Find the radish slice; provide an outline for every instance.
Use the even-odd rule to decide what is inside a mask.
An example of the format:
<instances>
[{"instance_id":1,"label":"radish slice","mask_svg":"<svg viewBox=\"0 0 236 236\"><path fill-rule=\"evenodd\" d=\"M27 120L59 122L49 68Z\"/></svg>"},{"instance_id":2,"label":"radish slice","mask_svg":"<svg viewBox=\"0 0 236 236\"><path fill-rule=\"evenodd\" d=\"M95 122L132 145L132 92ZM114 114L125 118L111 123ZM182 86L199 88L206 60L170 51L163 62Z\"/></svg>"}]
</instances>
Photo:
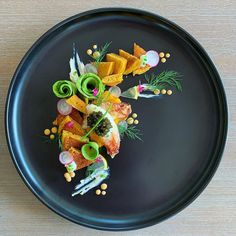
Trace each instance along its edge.
<instances>
[{"instance_id":1,"label":"radish slice","mask_svg":"<svg viewBox=\"0 0 236 236\"><path fill-rule=\"evenodd\" d=\"M146 53L147 58L147 62L146 62L149 66L153 67L157 66L157 65L159 62L159 56L157 52L153 50L151 50Z\"/></svg>"},{"instance_id":2,"label":"radish slice","mask_svg":"<svg viewBox=\"0 0 236 236\"><path fill-rule=\"evenodd\" d=\"M120 97L121 93L121 89L117 86L112 86L114 87L110 87L109 91L111 94L112 95L116 97Z\"/></svg>"},{"instance_id":3,"label":"radish slice","mask_svg":"<svg viewBox=\"0 0 236 236\"><path fill-rule=\"evenodd\" d=\"M98 74L96 66L92 65L94 64L89 63L85 65L85 69L86 73L91 73Z\"/></svg>"},{"instance_id":4,"label":"radish slice","mask_svg":"<svg viewBox=\"0 0 236 236\"><path fill-rule=\"evenodd\" d=\"M67 103L66 100L67 99L60 99L57 104L57 108L58 112L62 115L67 115L71 113L72 111L72 106Z\"/></svg>"},{"instance_id":5,"label":"radish slice","mask_svg":"<svg viewBox=\"0 0 236 236\"><path fill-rule=\"evenodd\" d=\"M64 152L61 152L59 156L59 160L63 165L70 164L73 160L73 158L71 154L69 153L71 152L66 151L62 151Z\"/></svg>"}]
</instances>

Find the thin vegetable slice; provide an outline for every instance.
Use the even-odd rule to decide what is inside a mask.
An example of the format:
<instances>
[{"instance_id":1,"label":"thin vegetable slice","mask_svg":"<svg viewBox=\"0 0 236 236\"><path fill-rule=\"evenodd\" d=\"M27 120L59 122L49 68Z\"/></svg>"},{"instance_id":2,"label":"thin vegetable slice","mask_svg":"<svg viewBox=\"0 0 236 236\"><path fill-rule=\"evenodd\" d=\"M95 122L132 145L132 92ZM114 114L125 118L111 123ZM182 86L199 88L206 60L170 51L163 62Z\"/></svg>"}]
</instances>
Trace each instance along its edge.
<instances>
[{"instance_id":1,"label":"thin vegetable slice","mask_svg":"<svg viewBox=\"0 0 236 236\"><path fill-rule=\"evenodd\" d=\"M74 83L70 81L66 80L60 80L56 82L53 85L53 91L56 96L60 98L64 98L69 97L75 94L77 90L77 89Z\"/></svg>"}]
</instances>

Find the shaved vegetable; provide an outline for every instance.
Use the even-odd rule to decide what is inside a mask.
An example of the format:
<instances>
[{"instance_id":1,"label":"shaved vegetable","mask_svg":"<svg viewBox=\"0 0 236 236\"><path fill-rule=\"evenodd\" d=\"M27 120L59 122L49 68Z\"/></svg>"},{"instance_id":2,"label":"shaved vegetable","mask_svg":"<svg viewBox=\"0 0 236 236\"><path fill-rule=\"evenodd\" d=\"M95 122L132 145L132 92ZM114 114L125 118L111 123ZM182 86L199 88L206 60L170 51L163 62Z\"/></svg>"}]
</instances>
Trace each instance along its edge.
<instances>
[{"instance_id":1,"label":"shaved vegetable","mask_svg":"<svg viewBox=\"0 0 236 236\"><path fill-rule=\"evenodd\" d=\"M77 87L79 92L84 96L90 99L95 99L95 98L100 96L103 92L105 88L101 80L96 74L90 73L86 73L80 77L76 84ZM96 97L94 95L94 91L95 87L98 91Z\"/></svg>"},{"instance_id":2,"label":"shaved vegetable","mask_svg":"<svg viewBox=\"0 0 236 236\"><path fill-rule=\"evenodd\" d=\"M60 80L56 82L53 85L53 91L56 96L60 98L65 98L71 96L76 93L77 89L74 83L67 80Z\"/></svg>"},{"instance_id":3,"label":"shaved vegetable","mask_svg":"<svg viewBox=\"0 0 236 236\"><path fill-rule=\"evenodd\" d=\"M72 106L67 103L66 100L67 99L60 99L57 104L57 108L58 112L62 115L69 115L72 111Z\"/></svg>"},{"instance_id":4,"label":"shaved vegetable","mask_svg":"<svg viewBox=\"0 0 236 236\"><path fill-rule=\"evenodd\" d=\"M157 65L159 62L159 55L156 51L152 50L151 50L146 53L146 57L147 61L146 62L149 66L153 67L157 66Z\"/></svg>"},{"instance_id":5,"label":"shaved vegetable","mask_svg":"<svg viewBox=\"0 0 236 236\"><path fill-rule=\"evenodd\" d=\"M110 87L109 90L109 91L111 94L112 95L115 97L119 98L121 94L121 89L117 86L112 86L114 87Z\"/></svg>"}]
</instances>

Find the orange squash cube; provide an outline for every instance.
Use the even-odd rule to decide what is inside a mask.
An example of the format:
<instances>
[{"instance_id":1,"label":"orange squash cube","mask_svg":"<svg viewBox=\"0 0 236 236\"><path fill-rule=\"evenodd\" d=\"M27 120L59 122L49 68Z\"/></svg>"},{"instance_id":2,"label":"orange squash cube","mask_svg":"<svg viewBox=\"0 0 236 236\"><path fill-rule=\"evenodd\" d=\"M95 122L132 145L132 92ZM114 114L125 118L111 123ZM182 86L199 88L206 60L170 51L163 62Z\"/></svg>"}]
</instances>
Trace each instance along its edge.
<instances>
[{"instance_id":1,"label":"orange squash cube","mask_svg":"<svg viewBox=\"0 0 236 236\"><path fill-rule=\"evenodd\" d=\"M144 55L145 53L146 55L146 51L141 47L135 43L134 44L133 49L133 53L135 57L140 58L140 56Z\"/></svg>"},{"instance_id":2,"label":"orange squash cube","mask_svg":"<svg viewBox=\"0 0 236 236\"><path fill-rule=\"evenodd\" d=\"M102 80L103 83L108 86L113 86L117 85L123 81L123 76L120 72L120 74L115 74L104 77Z\"/></svg>"},{"instance_id":3,"label":"orange squash cube","mask_svg":"<svg viewBox=\"0 0 236 236\"><path fill-rule=\"evenodd\" d=\"M81 146L89 141L89 139L87 138L81 139L83 138L79 135L76 135L68 131L64 130L63 129L61 138L63 149L65 150L69 150L71 147L80 148Z\"/></svg>"},{"instance_id":4,"label":"orange squash cube","mask_svg":"<svg viewBox=\"0 0 236 236\"><path fill-rule=\"evenodd\" d=\"M100 62L98 65L98 70L97 68L98 74L98 75L101 79L102 78L104 77L112 74L114 70L115 62Z\"/></svg>"},{"instance_id":5,"label":"orange squash cube","mask_svg":"<svg viewBox=\"0 0 236 236\"><path fill-rule=\"evenodd\" d=\"M135 70L139 68L141 63L140 59L139 59L131 54L121 49L119 51L119 55L123 57L128 60L127 61L126 70L125 69L124 75L130 74L131 73Z\"/></svg>"},{"instance_id":6,"label":"orange squash cube","mask_svg":"<svg viewBox=\"0 0 236 236\"><path fill-rule=\"evenodd\" d=\"M139 68L134 71L133 72L133 76L138 75L140 75L148 71L151 67L149 65L145 65L147 66L141 67Z\"/></svg>"},{"instance_id":7,"label":"orange squash cube","mask_svg":"<svg viewBox=\"0 0 236 236\"><path fill-rule=\"evenodd\" d=\"M113 73L116 74L120 74L124 73L124 72L126 68L127 60L124 58L114 53L110 53L106 55L106 60L109 62L114 62L115 64Z\"/></svg>"},{"instance_id":8,"label":"orange squash cube","mask_svg":"<svg viewBox=\"0 0 236 236\"><path fill-rule=\"evenodd\" d=\"M58 132L59 134L63 131L61 130L66 130L74 134L81 135L81 136L85 134L85 130L83 129L79 123L74 120L69 116L65 116L65 117L61 122L58 128Z\"/></svg>"},{"instance_id":9,"label":"orange squash cube","mask_svg":"<svg viewBox=\"0 0 236 236\"><path fill-rule=\"evenodd\" d=\"M68 150L73 157L74 160L77 165L76 171L77 170L78 170L88 166L94 162L95 161L91 161L84 158L81 152L82 151L80 151L77 149L73 147L72 147Z\"/></svg>"},{"instance_id":10,"label":"orange squash cube","mask_svg":"<svg viewBox=\"0 0 236 236\"><path fill-rule=\"evenodd\" d=\"M65 101L74 108L83 113L86 113L86 103L82 100L76 95L74 95L72 96Z\"/></svg>"}]
</instances>

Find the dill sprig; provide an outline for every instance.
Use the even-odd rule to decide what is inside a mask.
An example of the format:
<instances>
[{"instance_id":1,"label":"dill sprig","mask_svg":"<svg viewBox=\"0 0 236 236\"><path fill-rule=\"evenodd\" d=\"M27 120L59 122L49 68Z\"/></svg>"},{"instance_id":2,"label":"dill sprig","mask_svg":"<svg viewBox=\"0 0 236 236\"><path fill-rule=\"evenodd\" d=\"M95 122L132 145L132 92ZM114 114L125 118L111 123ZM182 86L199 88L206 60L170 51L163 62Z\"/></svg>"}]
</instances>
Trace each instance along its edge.
<instances>
[{"instance_id":1,"label":"dill sprig","mask_svg":"<svg viewBox=\"0 0 236 236\"><path fill-rule=\"evenodd\" d=\"M55 134L54 133L55 137L54 139L50 139L50 137L48 136L44 136L40 135L44 140L44 142L49 143L57 143L60 150L63 150L63 148L61 140L61 134Z\"/></svg>"},{"instance_id":2,"label":"dill sprig","mask_svg":"<svg viewBox=\"0 0 236 236\"><path fill-rule=\"evenodd\" d=\"M137 139L141 141L142 141L141 137L142 135L139 129L137 128L135 127L137 126L131 125L130 125L126 128L128 129L123 130L119 130L121 131L120 134L122 139L125 135L126 136L131 139L133 140Z\"/></svg>"},{"instance_id":3,"label":"dill sprig","mask_svg":"<svg viewBox=\"0 0 236 236\"><path fill-rule=\"evenodd\" d=\"M91 54L91 56L94 60L97 66L99 62L101 62L107 53L108 51L108 49L112 42L108 42L110 43L107 43L103 46L97 50L99 52L99 56L96 58L94 58Z\"/></svg>"},{"instance_id":4,"label":"dill sprig","mask_svg":"<svg viewBox=\"0 0 236 236\"><path fill-rule=\"evenodd\" d=\"M177 72L173 71L164 71L159 74L160 75L155 75L153 74L149 76L146 75L145 78L149 86L153 89L158 89L160 90L169 86L174 87L178 90L181 91L182 91L181 78L180 80L181 75Z\"/></svg>"}]
</instances>

